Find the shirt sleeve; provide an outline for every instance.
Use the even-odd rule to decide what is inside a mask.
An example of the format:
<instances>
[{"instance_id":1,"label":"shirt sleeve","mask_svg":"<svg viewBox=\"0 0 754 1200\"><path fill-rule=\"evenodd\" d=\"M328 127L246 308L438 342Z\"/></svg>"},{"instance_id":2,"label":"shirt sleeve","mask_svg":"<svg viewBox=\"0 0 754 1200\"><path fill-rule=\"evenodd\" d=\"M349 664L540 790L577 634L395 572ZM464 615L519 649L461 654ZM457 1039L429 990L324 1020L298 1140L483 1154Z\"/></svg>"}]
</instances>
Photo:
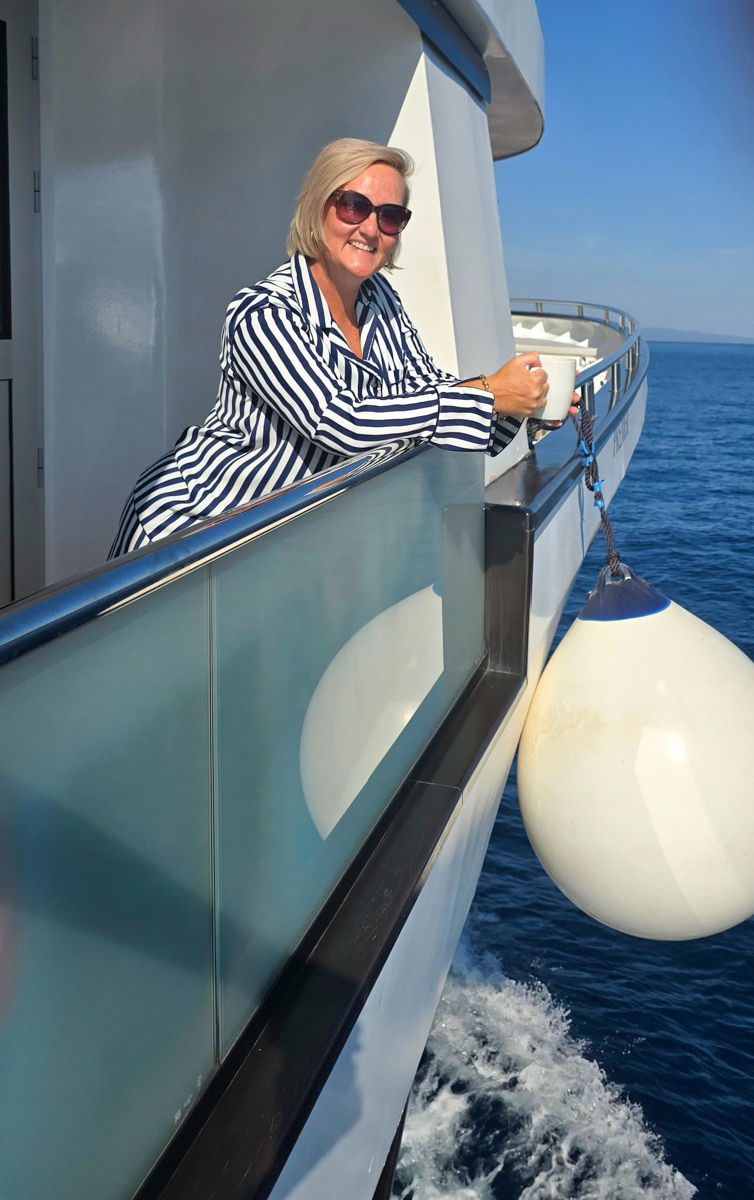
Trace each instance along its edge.
<instances>
[{"instance_id":1,"label":"shirt sleeve","mask_svg":"<svg viewBox=\"0 0 754 1200\"><path fill-rule=\"evenodd\" d=\"M226 368L252 389L293 428L324 449L346 456L400 438L415 438L456 450L490 450L498 423L493 412L490 394L484 390L460 386L456 380L437 370L426 355L428 379L417 374L421 363L417 360L416 373L404 395L359 395L350 389L319 353L301 316L287 307L265 304L248 311L228 328Z\"/></svg>"},{"instance_id":2,"label":"shirt sleeve","mask_svg":"<svg viewBox=\"0 0 754 1200\"><path fill-rule=\"evenodd\" d=\"M421 379L434 381L441 397L447 387L458 389L458 379L438 368L427 351L416 329L410 320L397 295L393 292L405 350L407 376L417 381ZM483 448L492 456L499 454L513 439L521 426L522 418L497 414L493 412L492 416L488 444ZM491 409L490 394L482 389L472 389L467 386L460 390L487 397Z\"/></svg>"}]
</instances>

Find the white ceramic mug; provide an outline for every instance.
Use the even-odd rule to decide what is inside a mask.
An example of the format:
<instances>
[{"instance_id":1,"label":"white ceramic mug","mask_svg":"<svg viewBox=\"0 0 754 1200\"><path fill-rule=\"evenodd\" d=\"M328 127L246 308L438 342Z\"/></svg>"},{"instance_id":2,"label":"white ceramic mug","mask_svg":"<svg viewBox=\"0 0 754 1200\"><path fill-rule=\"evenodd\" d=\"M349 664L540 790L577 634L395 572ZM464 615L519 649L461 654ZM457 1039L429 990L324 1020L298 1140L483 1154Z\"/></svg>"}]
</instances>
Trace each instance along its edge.
<instances>
[{"instance_id":1,"label":"white ceramic mug","mask_svg":"<svg viewBox=\"0 0 754 1200\"><path fill-rule=\"evenodd\" d=\"M539 354L542 367L547 373L549 388L545 403L533 414L538 420L560 422L566 418L572 401L576 372L576 358L564 355L555 355Z\"/></svg>"}]
</instances>

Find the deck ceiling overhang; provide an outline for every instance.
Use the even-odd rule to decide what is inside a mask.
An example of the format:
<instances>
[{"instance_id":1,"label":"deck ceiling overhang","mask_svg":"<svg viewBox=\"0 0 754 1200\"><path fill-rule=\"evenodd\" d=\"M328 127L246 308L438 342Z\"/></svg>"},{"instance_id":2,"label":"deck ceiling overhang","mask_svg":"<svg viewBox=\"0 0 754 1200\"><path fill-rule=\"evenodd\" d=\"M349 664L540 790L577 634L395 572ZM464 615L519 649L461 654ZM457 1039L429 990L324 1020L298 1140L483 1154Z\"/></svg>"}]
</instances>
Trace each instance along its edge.
<instances>
[{"instance_id":1,"label":"deck ceiling overhang","mask_svg":"<svg viewBox=\"0 0 754 1200\"><path fill-rule=\"evenodd\" d=\"M544 53L542 33L534 0L442 0L443 6L484 61L490 81L491 97L488 106L488 118L493 158L498 159L514 156L532 148L541 138L544 126Z\"/></svg>"}]
</instances>

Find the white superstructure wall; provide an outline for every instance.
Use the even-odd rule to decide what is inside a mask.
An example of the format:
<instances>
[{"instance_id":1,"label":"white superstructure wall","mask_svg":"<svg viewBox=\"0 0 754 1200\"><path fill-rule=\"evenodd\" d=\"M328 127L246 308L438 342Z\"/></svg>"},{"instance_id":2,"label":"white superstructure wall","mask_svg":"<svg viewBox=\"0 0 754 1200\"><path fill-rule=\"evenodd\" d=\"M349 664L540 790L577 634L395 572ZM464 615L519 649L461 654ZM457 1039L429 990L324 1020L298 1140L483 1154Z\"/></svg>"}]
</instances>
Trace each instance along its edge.
<instances>
[{"instance_id":1,"label":"white superstructure wall","mask_svg":"<svg viewBox=\"0 0 754 1200\"><path fill-rule=\"evenodd\" d=\"M332 0L316 6L290 0L124 0L72 5L59 0L40 0L44 366L48 583L89 568L104 560L123 502L139 472L169 447L187 424L203 421L217 394L219 333L226 304L239 288L264 276L284 258L285 236L297 189L317 149L335 136L354 135L404 146L418 161L412 201L415 213L394 280L413 319L441 364L465 376L492 369L513 352L485 112L481 104L439 55L425 51L419 30L395 0Z\"/></svg>"},{"instance_id":2,"label":"white superstructure wall","mask_svg":"<svg viewBox=\"0 0 754 1200\"><path fill-rule=\"evenodd\" d=\"M393 133L394 144L422 147L414 185L412 199L417 226L406 239L395 282L409 311L413 314L429 349L445 367L465 378L492 371L514 352L486 114L480 102L459 82L454 72L428 47L422 56Z\"/></svg>"}]
</instances>

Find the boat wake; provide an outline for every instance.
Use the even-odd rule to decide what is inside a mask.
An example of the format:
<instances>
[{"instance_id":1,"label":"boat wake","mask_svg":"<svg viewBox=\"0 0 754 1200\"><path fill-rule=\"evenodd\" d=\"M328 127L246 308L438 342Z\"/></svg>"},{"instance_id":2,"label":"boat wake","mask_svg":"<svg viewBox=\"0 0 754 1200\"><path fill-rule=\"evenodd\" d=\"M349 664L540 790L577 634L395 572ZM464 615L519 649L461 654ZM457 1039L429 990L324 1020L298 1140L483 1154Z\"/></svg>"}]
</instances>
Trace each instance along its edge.
<instances>
[{"instance_id":1,"label":"boat wake","mask_svg":"<svg viewBox=\"0 0 754 1200\"><path fill-rule=\"evenodd\" d=\"M494 957L475 958L463 943L445 989L411 1097L393 1195L405 1200L565 1200L572 1197L582 1200L688 1200L697 1189L666 1161L661 1141L647 1128L640 1108L627 1100L596 1063L585 1056L584 1045L571 1034L568 1011L556 1004L543 984L527 985L506 979Z\"/></svg>"}]
</instances>

